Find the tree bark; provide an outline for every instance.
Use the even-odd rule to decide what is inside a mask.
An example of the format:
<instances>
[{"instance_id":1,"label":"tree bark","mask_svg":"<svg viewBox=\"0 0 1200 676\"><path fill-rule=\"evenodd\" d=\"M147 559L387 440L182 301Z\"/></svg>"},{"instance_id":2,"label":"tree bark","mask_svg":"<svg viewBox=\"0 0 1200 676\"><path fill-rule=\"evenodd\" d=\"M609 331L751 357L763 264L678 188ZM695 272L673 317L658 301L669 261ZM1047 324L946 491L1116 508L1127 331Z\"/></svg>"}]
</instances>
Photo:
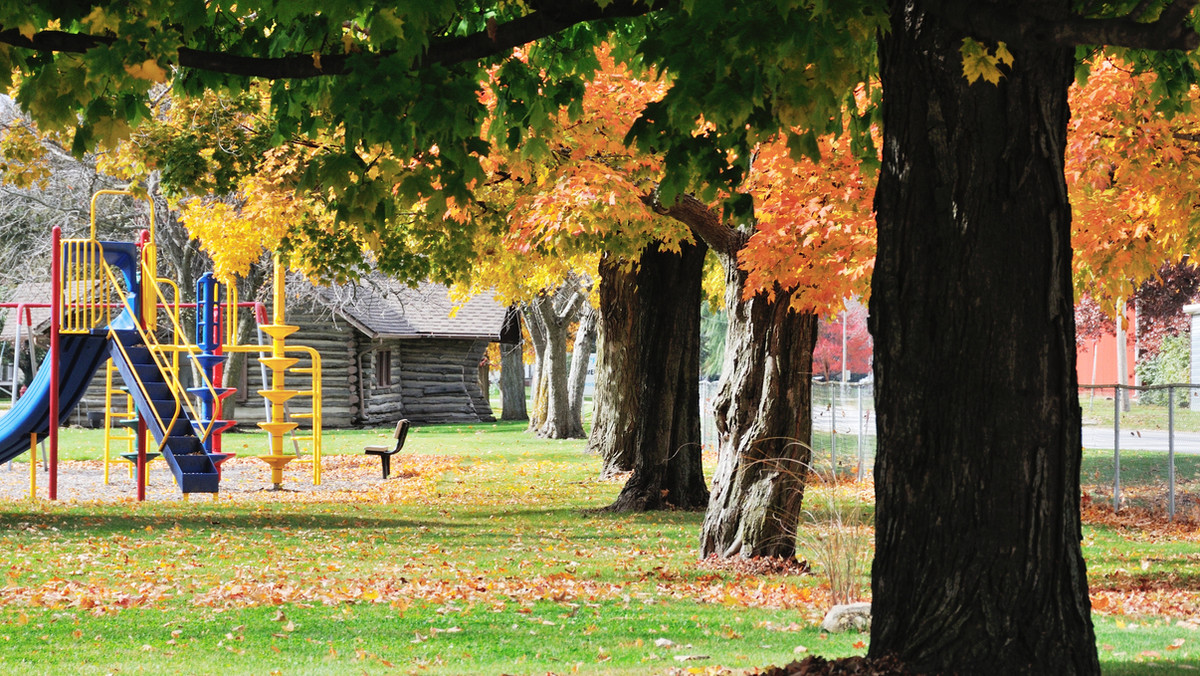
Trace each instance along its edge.
<instances>
[{"instance_id":1,"label":"tree bark","mask_svg":"<svg viewBox=\"0 0 1200 676\"><path fill-rule=\"evenodd\" d=\"M816 344L817 315L791 311L792 293L777 289L773 300L763 293L746 300L742 296L747 274L738 267L738 253L750 239L748 233L722 223L717 213L691 196L684 196L663 212L686 224L716 252L726 274L726 307L729 323L721 381L714 405L718 438L718 462L701 537L701 556L794 558L796 534L811 453L811 387L813 352Z\"/></svg>"},{"instance_id":2,"label":"tree bark","mask_svg":"<svg viewBox=\"0 0 1200 676\"><path fill-rule=\"evenodd\" d=\"M736 256L721 255L726 272L726 307L729 319L725 361L714 406L718 439L718 462L701 537L701 556L794 558L798 524L811 457L811 394L812 358L817 336L817 316L810 312L800 313L790 310L791 293L778 291L771 301L762 292L746 301L741 297L747 274L738 268Z\"/></svg>"},{"instance_id":3,"label":"tree bark","mask_svg":"<svg viewBox=\"0 0 1200 676\"><path fill-rule=\"evenodd\" d=\"M529 302L528 306L543 340L539 370L539 388L535 390L535 413L530 425L538 418L536 430L540 437L556 439L581 438L585 436L581 418L573 417L568 389L568 380L570 364L566 352L568 328L578 315L582 294L573 281L569 281L552 294L543 294Z\"/></svg>"},{"instance_id":4,"label":"tree bark","mask_svg":"<svg viewBox=\"0 0 1200 676\"><path fill-rule=\"evenodd\" d=\"M531 301L521 304L521 311L526 323L534 350L534 366L532 382L532 407L529 413L529 430L537 432L548 415L546 371L545 366L545 354L547 342L546 331L540 316L536 311Z\"/></svg>"},{"instance_id":5,"label":"tree bark","mask_svg":"<svg viewBox=\"0 0 1200 676\"><path fill-rule=\"evenodd\" d=\"M588 366L596 344L596 311L585 300L581 305L578 317L578 325L574 342L567 385L570 420L579 422L579 437L585 436L582 424L583 418L583 407Z\"/></svg>"},{"instance_id":6,"label":"tree bark","mask_svg":"<svg viewBox=\"0 0 1200 676\"><path fill-rule=\"evenodd\" d=\"M686 244L678 254L662 250L656 242L643 250L635 279L635 301L631 318L633 341L622 344L605 335L606 358L631 360L615 367L635 382L636 396L621 399L621 407L607 413L618 417L616 423L633 425L631 437L634 459L631 475L614 503L607 508L612 511L647 511L667 508L700 509L709 499L702 468L699 423L699 325L702 271L707 246Z\"/></svg>"},{"instance_id":7,"label":"tree bark","mask_svg":"<svg viewBox=\"0 0 1200 676\"><path fill-rule=\"evenodd\" d=\"M876 472L876 554L872 572L873 616L870 655L894 654L919 672L974 674L1099 674L1080 537L1080 415L1076 384L1069 208L1063 170L1073 49L1012 49L1016 61L998 85L964 80L960 50L963 36L917 4L892 1L891 30L881 38L884 138L883 168L877 192L878 250L871 301L879 438ZM1066 0L1000 3L1015 15L1059 19L1069 15Z\"/></svg>"},{"instance_id":8,"label":"tree bark","mask_svg":"<svg viewBox=\"0 0 1200 676\"><path fill-rule=\"evenodd\" d=\"M502 409L501 420L527 420L529 416L526 407L526 391L522 345L500 344L501 367L500 384Z\"/></svg>"},{"instance_id":9,"label":"tree bark","mask_svg":"<svg viewBox=\"0 0 1200 676\"><path fill-rule=\"evenodd\" d=\"M638 428L638 409L640 377L637 371L638 361L630 352L638 339L635 330L638 325L636 269L619 257L604 254L599 265L600 283L598 288L596 388L592 427L588 442L587 452L599 455L602 460L601 477L608 477L633 470L637 447L635 441Z\"/></svg>"}]
</instances>

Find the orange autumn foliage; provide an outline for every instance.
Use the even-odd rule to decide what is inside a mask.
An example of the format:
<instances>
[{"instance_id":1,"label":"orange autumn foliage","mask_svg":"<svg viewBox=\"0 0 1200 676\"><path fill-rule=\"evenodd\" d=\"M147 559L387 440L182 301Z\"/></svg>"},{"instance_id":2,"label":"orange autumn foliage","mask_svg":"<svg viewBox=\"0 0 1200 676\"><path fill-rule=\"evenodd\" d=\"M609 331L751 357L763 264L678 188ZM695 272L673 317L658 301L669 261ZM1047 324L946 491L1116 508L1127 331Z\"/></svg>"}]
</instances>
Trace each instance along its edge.
<instances>
[{"instance_id":1,"label":"orange autumn foliage","mask_svg":"<svg viewBox=\"0 0 1200 676\"><path fill-rule=\"evenodd\" d=\"M484 163L491 176L505 179L490 181L482 192L497 203L508 203L505 232L487 246L491 252L508 252L482 265L493 272L528 274L534 261L588 249L630 255L655 239L672 250L693 237L686 227L655 212L649 202L664 168L662 157L628 148L623 141L641 109L666 93L668 75L634 74L601 49L596 52L601 67L586 87L580 113L573 117L561 110L552 135L533 135L514 151L495 151ZM849 130L817 139L823 161L793 160L784 136L758 146L745 190L755 199L755 233L739 255L739 263L750 275L743 295L798 289L791 302L797 310L834 313L848 296L865 295L874 260L874 220L872 206L875 176L852 150ZM515 256L521 261L515 268L502 261ZM486 274L491 284L504 275ZM719 203L709 207L720 213Z\"/></svg>"},{"instance_id":2,"label":"orange autumn foliage","mask_svg":"<svg viewBox=\"0 0 1200 676\"><path fill-rule=\"evenodd\" d=\"M1072 111L1066 154L1066 175L1073 211L1074 276L1077 293L1090 293L1110 315L1118 299L1130 297L1141 282L1153 277L1164 262L1175 262L1194 252L1200 241L1195 206L1200 200L1197 184L1200 176L1200 118L1194 108L1200 93L1194 86L1186 97L1184 112L1172 117L1155 109L1154 73L1136 73L1116 58L1097 58L1085 85L1074 84L1070 91Z\"/></svg>"}]
</instances>

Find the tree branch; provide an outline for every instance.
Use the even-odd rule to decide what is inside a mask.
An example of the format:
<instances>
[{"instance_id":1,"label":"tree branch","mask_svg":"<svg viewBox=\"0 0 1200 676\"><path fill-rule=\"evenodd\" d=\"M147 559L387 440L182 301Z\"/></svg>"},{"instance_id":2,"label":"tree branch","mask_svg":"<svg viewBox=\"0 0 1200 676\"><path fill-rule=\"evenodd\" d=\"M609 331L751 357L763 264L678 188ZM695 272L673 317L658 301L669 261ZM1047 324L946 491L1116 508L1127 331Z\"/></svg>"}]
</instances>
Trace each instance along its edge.
<instances>
[{"instance_id":1,"label":"tree branch","mask_svg":"<svg viewBox=\"0 0 1200 676\"><path fill-rule=\"evenodd\" d=\"M552 10L543 9L495 26L494 31L485 30L470 35L433 40L424 56L413 65L414 69L433 64L452 65L509 53L514 48L554 34L574 25L599 20L642 16L665 4L659 0L615 0L603 6L590 0L571 0L559 4ZM299 79L344 74L351 55L340 53L321 54L317 59L311 54L295 54L275 58L242 56L220 52L181 47L178 51L175 65L186 68L268 79ZM28 39L17 29L0 27L0 43L41 52L83 53L115 42L117 38L59 31L40 31ZM361 58L380 60L392 52L382 52L371 55L355 55Z\"/></svg>"},{"instance_id":2,"label":"tree branch","mask_svg":"<svg viewBox=\"0 0 1200 676\"><path fill-rule=\"evenodd\" d=\"M1200 45L1200 36L1187 23L1187 17L1200 0L1173 0L1152 23L1138 23L1135 18L1146 10L1140 6L1134 13L1121 18L1091 19L1074 16L1062 19L1053 19L997 9L990 4L961 2L957 0L930 0L924 4L927 11L940 17L967 35L993 41L1003 41L1011 48L1032 48L1054 46L1105 45L1156 50L1193 50Z\"/></svg>"},{"instance_id":3,"label":"tree branch","mask_svg":"<svg viewBox=\"0 0 1200 676\"><path fill-rule=\"evenodd\" d=\"M656 191L641 197L642 202L659 214L668 216L688 226L694 236L702 240L720 255L736 258L737 254L743 243L741 234L722 222L719 212L714 210L693 196L686 194L679 195L674 204L668 207L659 202Z\"/></svg>"}]
</instances>

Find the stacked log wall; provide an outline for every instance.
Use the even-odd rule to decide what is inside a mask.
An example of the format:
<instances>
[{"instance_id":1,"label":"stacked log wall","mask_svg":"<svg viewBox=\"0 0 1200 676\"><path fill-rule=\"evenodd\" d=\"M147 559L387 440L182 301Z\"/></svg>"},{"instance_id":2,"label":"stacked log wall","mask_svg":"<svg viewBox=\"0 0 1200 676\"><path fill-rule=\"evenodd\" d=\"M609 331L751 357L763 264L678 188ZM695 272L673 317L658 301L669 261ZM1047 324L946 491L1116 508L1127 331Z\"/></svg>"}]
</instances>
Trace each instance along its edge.
<instances>
[{"instance_id":1,"label":"stacked log wall","mask_svg":"<svg viewBox=\"0 0 1200 676\"><path fill-rule=\"evenodd\" d=\"M483 397L478 384L478 366L486 348L486 340L429 339L400 339L383 341L363 358L364 380L367 392L364 422L368 424L382 424L404 417L415 423L462 423L494 421L495 417ZM390 352L392 359L392 382L390 386L377 386L375 357L382 349Z\"/></svg>"},{"instance_id":2,"label":"stacked log wall","mask_svg":"<svg viewBox=\"0 0 1200 676\"><path fill-rule=\"evenodd\" d=\"M351 427L359 424L360 410L357 381L359 377L355 348L358 331L344 320L319 313L289 312L287 323L300 327L298 331L287 338L287 347L304 346L314 348L320 356L322 367L322 426L329 429ZM261 368L256 354L252 353L247 361L246 374L245 401L234 401L239 395L233 395L227 399L224 417L236 419L240 427L252 427L266 418L266 410L258 391L264 389ZM311 387L309 375L293 372L311 367L311 360L305 353L288 351L287 356L298 358L298 362L285 376L285 388L307 390ZM311 414L311 399L306 396L297 396L288 403L289 414ZM308 418L299 418L294 420L307 428L311 424ZM269 369L267 379L272 378Z\"/></svg>"}]
</instances>

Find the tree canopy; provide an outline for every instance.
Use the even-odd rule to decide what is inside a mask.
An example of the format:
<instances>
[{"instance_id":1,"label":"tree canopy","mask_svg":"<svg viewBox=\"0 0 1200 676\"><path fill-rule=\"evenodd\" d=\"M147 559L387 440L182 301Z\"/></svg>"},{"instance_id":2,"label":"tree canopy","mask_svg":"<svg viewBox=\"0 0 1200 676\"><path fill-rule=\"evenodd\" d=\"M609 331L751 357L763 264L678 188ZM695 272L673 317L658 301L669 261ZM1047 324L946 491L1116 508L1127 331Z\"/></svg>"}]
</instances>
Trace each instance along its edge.
<instances>
[{"instance_id":1,"label":"tree canopy","mask_svg":"<svg viewBox=\"0 0 1200 676\"><path fill-rule=\"evenodd\" d=\"M552 153L544 133L556 124L561 107L581 114L585 87L600 65L593 48L610 35L617 35L615 59L671 76L665 96L647 105L626 139L663 158L660 197L668 205L680 191L696 189L709 202L745 177L754 146L784 128L803 130L790 141L794 150L816 155L818 134L841 129L841 112L875 61L872 37L887 15L877 2L838 3L827 8L626 1L609 2L422 2L392 8L362 1L309 6L304 3L142 2L121 4L49 3L0 10L0 79L18 70L17 99L45 130L66 133L75 151L114 146L154 114L147 95L166 80L181 97L215 91L235 100L254 88L262 98L271 143L308 143L310 151L291 176L296 188L321 203L338 227L322 221L305 223L305 236L329 256L329 271L347 266L331 253L356 246L344 233L347 227L371 244L384 270L419 267L426 262L407 254L405 231L413 205L435 215L471 202L487 177L488 141L533 157ZM212 177L179 167L195 163L196 153L176 144L161 166L169 189L212 189ZM421 238L454 246L448 234L416 228ZM721 54L696 35L721 35Z\"/></svg>"}]
</instances>

